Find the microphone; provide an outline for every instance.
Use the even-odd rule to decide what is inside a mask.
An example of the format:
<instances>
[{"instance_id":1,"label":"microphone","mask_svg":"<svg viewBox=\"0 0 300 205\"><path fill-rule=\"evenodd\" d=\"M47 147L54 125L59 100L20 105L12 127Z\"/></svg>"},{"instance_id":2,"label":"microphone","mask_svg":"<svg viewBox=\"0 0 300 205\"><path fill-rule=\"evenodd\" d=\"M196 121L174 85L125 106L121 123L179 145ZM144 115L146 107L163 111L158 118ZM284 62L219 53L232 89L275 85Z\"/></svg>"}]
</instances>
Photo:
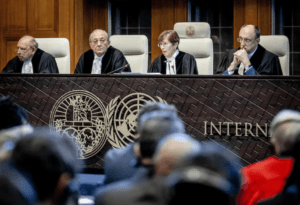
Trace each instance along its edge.
<instances>
[{"instance_id":1,"label":"microphone","mask_svg":"<svg viewBox=\"0 0 300 205\"><path fill-rule=\"evenodd\" d=\"M129 67L129 64L126 64L126 65L116 69L106 74L113 74L125 68Z\"/></svg>"}]
</instances>

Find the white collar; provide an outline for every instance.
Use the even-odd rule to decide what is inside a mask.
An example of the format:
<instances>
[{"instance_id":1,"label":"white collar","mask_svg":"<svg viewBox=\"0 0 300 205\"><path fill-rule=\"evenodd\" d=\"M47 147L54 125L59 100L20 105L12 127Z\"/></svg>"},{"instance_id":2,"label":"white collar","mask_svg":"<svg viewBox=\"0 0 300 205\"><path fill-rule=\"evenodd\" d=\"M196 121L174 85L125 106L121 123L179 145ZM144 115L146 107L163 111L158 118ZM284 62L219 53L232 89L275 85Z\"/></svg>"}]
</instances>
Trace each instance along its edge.
<instances>
[{"instance_id":1,"label":"white collar","mask_svg":"<svg viewBox=\"0 0 300 205\"><path fill-rule=\"evenodd\" d=\"M248 55L248 59L249 59L253 56L256 51L258 47L258 45L253 52Z\"/></svg>"},{"instance_id":2,"label":"white collar","mask_svg":"<svg viewBox=\"0 0 300 205\"><path fill-rule=\"evenodd\" d=\"M103 58L105 54L105 53L100 57L98 56L94 53L94 59L99 59L101 62Z\"/></svg>"},{"instance_id":3,"label":"white collar","mask_svg":"<svg viewBox=\"0 0 300 205\"><path fill-rule=\"evenodd\" d=\"M23 65L27 64L31 62L32 58L30 58L30 59L24 62Z\"/></svg>"},{"instance_id":4,"label":"white collar","mask_svg":"<svg viewBox=\"0 0 300 205\"><path fill-rule=\"evenodd\" d=\"M169 61L175 60L175 59L179 53L179 51L177 48L176 50L172 57L170 58L166 58L168 62Z\"/></svg>"}]
</instances>

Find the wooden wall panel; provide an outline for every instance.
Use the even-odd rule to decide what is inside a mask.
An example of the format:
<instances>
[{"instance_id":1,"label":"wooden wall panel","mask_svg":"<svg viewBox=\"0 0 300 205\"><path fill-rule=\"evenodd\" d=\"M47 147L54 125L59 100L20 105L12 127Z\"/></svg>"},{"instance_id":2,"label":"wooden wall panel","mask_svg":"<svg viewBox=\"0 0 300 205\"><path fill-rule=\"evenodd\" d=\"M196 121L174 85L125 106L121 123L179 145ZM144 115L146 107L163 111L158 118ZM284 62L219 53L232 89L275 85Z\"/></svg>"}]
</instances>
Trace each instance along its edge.
<instances>
[{"instance_id":1,"label":"wooden wall panel","mask_svg":"<svg viewBox=\"0 0 300 205\"><path fill-rule=\"evenodd\" d=\"M55 18L57 18L55 6L58 4L56 3L55 5L55 0L46 0L48 1L40 0L35 0L34 3L34 21L35 19L34 26L34 30L51 30L49 31L55 30Z\"/></svg>"},{"instance_id":2,"label":"wooden wall panel","mask_svg":"<svg viewBox=\"0 0 300 205\"><path fill-rule=\"evenodd\" d=\"M23 1L17 0L10 0L5 2L7 3L6 4L2 4L1 7L3 6L7 10L5 18L7 19L7 26L6 30L9 31L26 31L27 22L27 2L24 0Z\"/></svg>"},{"instance_id":3,"label":"wooden wall panel","mask_svg":"<svg viewBox=\"0 0 300 205\"><path fill-rule=\"evenodd\" d=\"M152 0L151 17L151 50L152 52L151 57L151 61L152 61L161 54L161 50L157 47L158 41L158 35L165 30L173 30L174 24L177 22L183 22L187 21L187 5L186 0L182 1L176 0Z\"/></svg>"},{"instance_id":4,"label":"wooden wall panel","mask_svg":"<svg viewBox=\"0 0 300 205\"><path fill-rule=\"evenodd\" d=\"M247 24L252 24L256 25L260 28L262 36L263 35L270 35L271 33L271 5L270 1L262 0L235 0L234 5L234 47L239 47L239 43L235 40L237 39L239 35L239 31L242 25Z\"/></svg>"},{"instance_id":5,"label":"wooden wall panel","mask_svg":"<svg viewBox=\"0 0 300 205\"><path fill-rule=\"evenodd\" d=\"M259 0L258 1L258 20L259 18L258 25L259 29L260 28L262 36L263 35L270 35L271 33L271 1Z\"/></svg>"},{"instance_id":6,"label":"wooden wall panel","mask_svg":"<svg viewBox=\"0 0 300 205\"><path fill-rule=\"evenodd\" d=\"M7 62L16 56L17 54L15 51L15 50L17 46L18 41L7 41L6 51L8 55L7 56Z\"/></svg>"}]
</instances>

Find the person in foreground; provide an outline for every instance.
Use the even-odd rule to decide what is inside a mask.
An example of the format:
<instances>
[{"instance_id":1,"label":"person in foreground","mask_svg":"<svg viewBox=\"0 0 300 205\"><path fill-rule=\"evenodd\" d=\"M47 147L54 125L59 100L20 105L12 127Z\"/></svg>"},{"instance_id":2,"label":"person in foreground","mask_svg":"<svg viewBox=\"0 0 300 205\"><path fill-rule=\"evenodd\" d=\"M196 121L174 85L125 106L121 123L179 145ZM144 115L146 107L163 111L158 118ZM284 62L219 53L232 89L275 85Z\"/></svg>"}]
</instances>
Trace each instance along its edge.
<instances>
[{"instance_id":1,"label":"person in foreground","mask_svg":"<svg viewBox=\"0 0 300 205\"><path fill-rule=\"evenodd\" d=\"M283 189L292 171L294 164L294 159L292 154L299 134L300 134L300 113L292 110L281 110L274 118L271 123L270 128L271 143L277 156L273 156L261 161L244 167L241 171L243 179L241 189L237 198L237 204L248 204L246 205L254 204L273 197L280 193Z\"/></svg>"},{"instance_id":2,"label":"person in foreground","mask_svg":"<svg viewBox=\"0 0 300 205\"><path fill-rule=\"evenodd\" d=\"M89 41L91 49L82 54L76 66L75 73L101 74L105 74L114 71L117 73L123 72L131 72L129 65L122 52L114 47L110 46L110 43L108 35L106 31L100 29L96 29L90 34ZM123 69L116 70L120 68Z\"/></svg>"},{"instance_id":3,"label":"person in foreground","mask_svg":"<svg viewBox=\"0 0 300 205\"><path fill-rule=\"evenodd\" d=\"M169 205L194 204L235 204L235 199L239 191L241 183L240 175L239 171L242 166L238 157L234 154L232 154L232 150L228 147L225 150L226 145L218 144L210 141L205 143L201 148L200 151L186 157L181 160L177 163L175 165L174 171L166 178L166 186L169 191Z\"/></svg>"},{"instance_id":4,"label":"person in foreground","mask_svg":"<svg viewBox=\"0 0 300 205\"><path fill-rule=\"evenodd\" d=\"M95 205L109 205L111 204L118 205L150 204L160 205L167 204L168 197L166 188L164 184L165 177L169 175L174 168L174 164L184 157L188 155L193 154L197 152L201 149L201 144L199 142L188 135L181 133L173 133L164 137L166 138L161 139L155 150L154 158L153 160L154 164L154 168L152 176L138 182L139 183L130 184L130 186L115 187L114 189L107 189L103 192L97 192L95 196Z\"/></svg>"},{"instance_id":5,"label":"person in foreground","mask_svg":"<svg viewBox=\"0 0 300 205\"><path fill-rule=\"evenodd\" d=\"M78 148L72 140L65 135L61 136L53 132L47 127L35 127L34 131L16 141L9 158L1 163L0 170L0 176L6 177L19 191L23 196L27 202L26 204L37 204L44 205L48 204L57 205L70 204L77 204L78 198L78 194L74 185L75 181L73 180L82 167L81 161L77 159Z\"/></svg>"},{"instance_id":6,"label":"person in foreground","mask_svg":"<svg viewBox=\"0 0 300 205\"><path fill-rule=\"evenodd\" d=\"M59 73L58 67L54 57L50 54L45 52L42 50L38 48L38 44L33 36L23 36L18 42L16 51L18 55L8 62L6 66L2 71L2 73L26 73L30 74L35 73Z\"/></svg>"},{"instance_id":7,"label":"person in foreground","mask_svg":"<svg viewBox=\"0 0 300 205\"><path fill-rule=\"evenodd\" d=\"M239 37L237 40L240 44L240 48L230 50L226 52L217 68L217 73L221 73L224 75L282 75L282 71L278 57L274 54L268 51L263 47L259 45L260 39L260 32L259 28L253 25L246 25L248 24L242 26L239 33Z\"/></svg>"},{"instance_id":8,"label":"person in foreground","mask_svg":"<svg viewBox=\"0 0 300 205\"><path fill-rule=\"evenodd\" d=\"M158 38L159 44L158 42L158 46L162 51L163 55L156 58L152 63L147 73L158 73L171 75L180 74L198 74L197 64L195 58L189 54L178 50L178 46L180 41L180 39L176 31L172 30L167 30L162 32Z\"/></svg>"},{"instance_id":9,"label":"person in foreground","mask_svg":"<svg viewBox=\"0 0 300 205\"><path fill-rule=\"evenodd\" d=\"M177 113L177 111L174 105L171 105L160 102L148 102L139 110L137 118L137 138L136 142L128 144L128 145L122 148L115 149L111 149L105 154L104 161L104 171L105 177L104 184L108 184L119 181L131 178L141 169L141 164L144 164L152 158L153 151L148 151L154 149L157 141L161 138L166 134L170 132L185 132L183 123ZM167 126L161 126L164 122ZM153 129L153 126L159 126L155 129ZM144 150L148 150L146 154Z\"/></svg>"}]
</instances>

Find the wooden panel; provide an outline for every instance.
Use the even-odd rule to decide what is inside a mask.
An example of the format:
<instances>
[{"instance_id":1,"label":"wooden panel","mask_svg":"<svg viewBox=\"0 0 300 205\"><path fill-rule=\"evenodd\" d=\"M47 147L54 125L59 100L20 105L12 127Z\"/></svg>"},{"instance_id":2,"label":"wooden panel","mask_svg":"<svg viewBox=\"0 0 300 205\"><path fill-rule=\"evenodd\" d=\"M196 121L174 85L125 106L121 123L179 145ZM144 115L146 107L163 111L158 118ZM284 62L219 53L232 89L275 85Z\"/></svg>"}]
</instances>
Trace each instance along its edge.
<instances>
[{"instance_id":1,"label":"wooden panel","mask_svg":"<svg viewBox=\"0 0 300 205\"><path fill-rule=\"evenodd\" d=\"M29 3L30 14L28 14L28 34L33 36L37 38L50 37L58 37L59 20L59 1L57 0L44 1L42 0L30 0ZM63 2L69 0L62 0ZM29 15L33 13L35 15Z\"/></svg>"},{"instance_id":2,"label":"wooden panel","mask_svg":"<svg viewBox=\"0 0 300 205\"><path fill-rule=\"evenodd\" d=\"M152 50L151 61L152 61L157 57L162 54L160 49L157 47L158 41L158 37L162 31L167 30L172 30L175 23L174 13L174 1L172 0L152 0L151 21L151 52Z\"/></svg>"},{"instance_id":3,"label":"wooden panel","mask_svg":"<svg viewBox=\"0 0 300 205\"><path fill-rule=\"evenodd\" d=\"M7 55L7 62L16 56L17 56L17 52L16 54L15 50L17 47L17 45L18 41L7 41L6 51Z\"/></svg>"},{"instance_id":4,"label":"wooden panel","mask_svg":"<svg viewBox=\"0 0 300 205\"><path fill-rule=\"evenodd\" d=\"M257 9L258 9L257 6L257 0L245 0L245 23L243 24L250 24L257 25L257 12L258 14Z\"/></svg>"},{"instance_id":5,"label":"wooden panel","mask_svg":"<svg viewBox=\"0 0 300 205\"><path fill-rule=\"evenodd\" d=\"M6 13L7 24L6 31L22 31L26 30L26 25L27 15L26 17L27 11L27 1L25 0L19 1L21 0L8 0L4 3L6 3L7 12ZM4 7L5 7L5 4L4 5L0 5Z\"/></svg>"},{"instance_id":6,"label":"wooden panel","mask_svg":"<svg viewBox=\"0 0 300 205\"><path fill-rule=\"evenodd\" d=\"M271 2L269 1L262 0L258 0L258 24L257 24L261 31L261 34L264 35L271 35Z\"/></svg>"},{"instance_id":7,"label":"wooden panel","mask_svg":"<svg viewBox=\"0 0 300 205\"><path fill-rule=\"evenodd\" d=\"M176 0L175 2L175 6L174 11L175 9L174 15L174 19L175 23L180 22L186 22L187 20L187 1L185 0Z\"/></svg>"},{"instance_id":8,"label":"wooden panel","mask_svg":"<svg viewBox=\"0 0 300 205\"><path fill-rule=\"evenodd\" d=\"M48 1L40 0L35 0L34 9L35 24L34 22L35 29L33 30L54 30L55 25L55 16L57 16L55 12L55 0L46 0Z\"/></svg>"}]
</instances>

